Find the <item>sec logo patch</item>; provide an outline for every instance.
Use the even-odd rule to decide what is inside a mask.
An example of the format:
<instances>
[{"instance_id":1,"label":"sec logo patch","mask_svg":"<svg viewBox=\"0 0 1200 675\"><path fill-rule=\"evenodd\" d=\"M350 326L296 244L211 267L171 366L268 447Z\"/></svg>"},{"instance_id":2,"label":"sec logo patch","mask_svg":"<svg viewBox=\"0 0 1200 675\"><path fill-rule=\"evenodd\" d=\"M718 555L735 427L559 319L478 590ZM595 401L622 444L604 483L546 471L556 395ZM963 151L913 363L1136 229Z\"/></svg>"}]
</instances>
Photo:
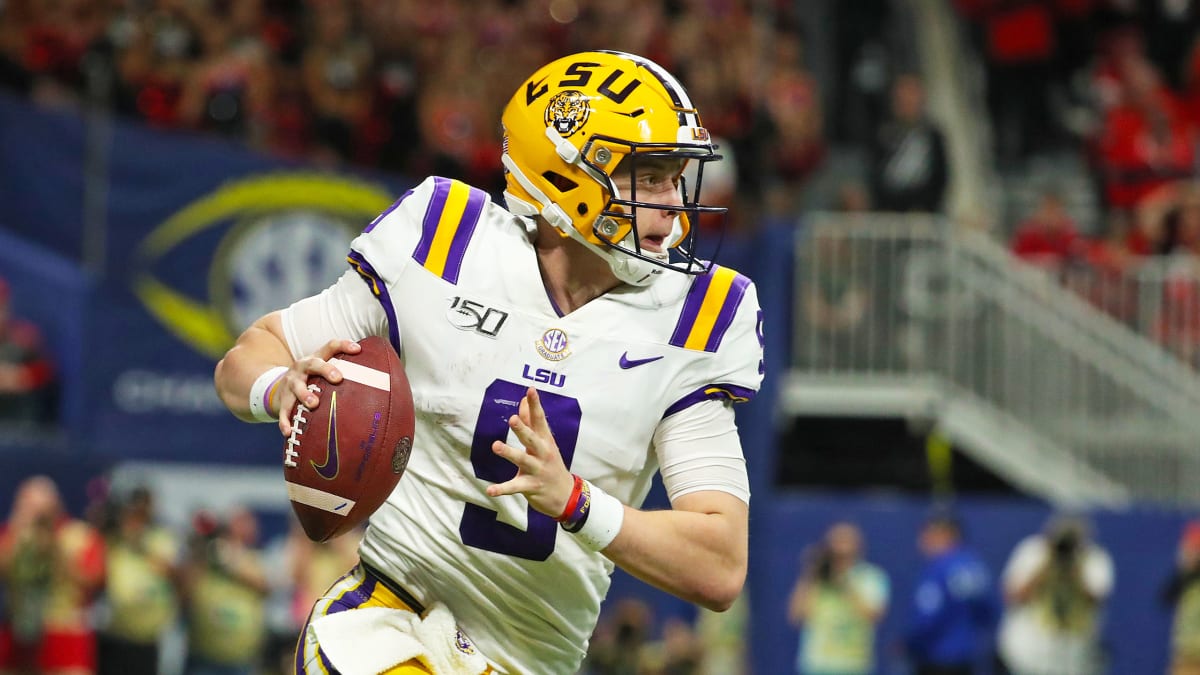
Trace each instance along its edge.
<instances>
[{"instance_id":1,"label":"sec logo patch","mask_svg":"<svg viewBox=\"0 0 1200 675\"><path fill-rule=\"evenodd\" d=\"M563 360L571 354L568 348L568 338L565 332L560 329L553 328L546 331L542 336L535 344L535 348L542 357L548 360L557 362Z\"/></svg>"}]
</instances>

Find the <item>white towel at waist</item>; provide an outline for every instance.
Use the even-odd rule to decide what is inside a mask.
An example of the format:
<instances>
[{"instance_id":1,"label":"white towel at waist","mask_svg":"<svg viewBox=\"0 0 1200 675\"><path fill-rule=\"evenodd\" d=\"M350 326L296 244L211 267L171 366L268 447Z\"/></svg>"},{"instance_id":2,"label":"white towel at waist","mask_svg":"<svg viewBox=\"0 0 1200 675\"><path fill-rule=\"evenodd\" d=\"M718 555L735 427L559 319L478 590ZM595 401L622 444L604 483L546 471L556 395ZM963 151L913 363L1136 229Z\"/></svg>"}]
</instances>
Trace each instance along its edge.
<instances>
[{"instance_id":1,"label":"white towel at waist","mask_svg":"<svg viewBox=\"0 0 1200 675\"><path fill-rule=\"evenodd\" d=\"M323 616L310 622L308 631L313 632L321 649L336 669L345 675L376 675L407 661L417 659L436 675L480 675L488 669L487 661L459 629L453 616L445 605L438 603L431 607L424 618L409 610L374 607L347 610Z\"/></svg>"}]
</instances>

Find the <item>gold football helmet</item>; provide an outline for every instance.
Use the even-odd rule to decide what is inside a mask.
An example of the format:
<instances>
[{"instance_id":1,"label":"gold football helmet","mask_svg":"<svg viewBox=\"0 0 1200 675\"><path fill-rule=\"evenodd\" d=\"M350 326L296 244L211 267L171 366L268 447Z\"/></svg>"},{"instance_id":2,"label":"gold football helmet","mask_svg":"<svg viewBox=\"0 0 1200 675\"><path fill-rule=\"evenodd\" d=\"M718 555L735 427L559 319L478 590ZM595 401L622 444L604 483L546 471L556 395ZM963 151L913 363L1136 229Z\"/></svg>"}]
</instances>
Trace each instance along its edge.
<instances>
[{"instance_id":1,"label":"gold football helmet","mask_svg":"<svg viewBox=\"0 0 1200 675\"><path fill-rule=\"evenodd\" d=\"M592 51L564 57L541 68L519 87L503 112L505 195L509 209L520 216L541 216L566 237L572 237L606 259L619 279L635 285L649 284L664 268L690 274L704 273L709 265L695 257L695 223L700 212L723 214L727 209L699 204L704 163L721 159L682 85L662 67L642 57L616 51ZM681 172L677 179L683 206L638 202L636 182L628 195L620 194L611 177L619 164L637 177L637 160L649 157L666 157L697 162L694 185L690 193ZM641 249L634 209L670 210L678 213L664 253Z\"/></svg>"}]
</instances>

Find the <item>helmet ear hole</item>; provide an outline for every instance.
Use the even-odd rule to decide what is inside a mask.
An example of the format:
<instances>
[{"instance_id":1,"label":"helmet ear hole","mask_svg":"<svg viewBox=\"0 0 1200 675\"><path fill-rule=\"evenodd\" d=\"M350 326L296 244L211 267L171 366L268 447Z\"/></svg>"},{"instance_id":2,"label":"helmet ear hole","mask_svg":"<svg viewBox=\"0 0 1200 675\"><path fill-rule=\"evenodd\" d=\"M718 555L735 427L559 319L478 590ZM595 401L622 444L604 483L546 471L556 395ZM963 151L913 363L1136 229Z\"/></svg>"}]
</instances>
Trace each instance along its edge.
<instances>
[{"instance_id":1,"label":"helmet ear hole","mask_svg":"<svg viewBox=\"0 0 1200 675\"><path fill-rule=\"evenodd\" d=\"M563 175L553 171L546 171L541 176L562 193L568 192L578 187L578 183Z\"/></svg>"}]
</instances>

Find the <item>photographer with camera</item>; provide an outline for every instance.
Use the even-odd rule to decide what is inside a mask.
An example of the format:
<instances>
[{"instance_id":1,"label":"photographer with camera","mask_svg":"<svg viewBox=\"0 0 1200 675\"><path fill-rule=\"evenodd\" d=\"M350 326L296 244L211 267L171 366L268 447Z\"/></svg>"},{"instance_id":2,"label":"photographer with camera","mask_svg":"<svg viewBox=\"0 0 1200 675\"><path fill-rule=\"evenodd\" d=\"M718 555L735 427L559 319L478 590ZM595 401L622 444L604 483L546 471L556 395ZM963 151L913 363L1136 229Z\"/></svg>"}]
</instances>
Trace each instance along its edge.
<instances>
[{"instance_id":1,"label":"photographer with camera","mask_svg":"<svg viewBox=\"0 0 1200 675\"><path fill-rule=\"evenodd\" d=\"M875 633L877 625L886 611L889 593L889 580L882 570L862 559L863 543L861 531L854 524L839 522L831 526L823 540L806 552L802 571L791 594L789 605L789 621L803 630L796 671L802 675L864 675L874 672Z\"/></svg>"},{"instance_id":2,"label":"photographer with camera","mask_svg":"<svg viewBox=\"0 0 1200 675\"><path fill-rule=\"evenodd\" d=\"M178 539L170 529L156 522L154 496L150 487L139 485L120 495L110 495L101 508L105 509L106 566L107 572L103 597L107 610L98 635L98 675L156 675L159 671L160 645L175 623L178 615L180 570Z\"/></svg>"},{"instance_id":3,"label":"photographer with camera","mask_svg":"<svg viewBox=\"0 0 1200 675\"><path fill-rule=\"evenodd\" d=\"M95 634L88 619L93 600L104 579L104 542L98 532L84 521L71 517L65 509L56 484L47 476L34 476L21 482L16 491L9 519L0 525L0 587L3 591L4 603L0 610L0 674L77 675L94 672L96 664Z\"/></svg>"},{"instance_id":4,"label":"photographer with camera","mask_svg":"<svg viewBox=\"0 0 1200 675\"><path fill-rule=\"evenodd\" d=\"M253 675L261 659L267 631L266 604L269 588L267 575L258 550L258 523L256 515L245 507L232 508L224 523L206 512L196 513L184 577L187 603L188 647L186 675Z\"/></svg>"},{"instance_id":5,"label":"photographer with camera","mask_svg":"<svg viewBox=\"0 0 1200 675\"><path fill-rule=\"evenodd\" d=\"M1162 602L1173 612L1173 618L1170 642L1171 660L1169 671L1170 675L1200 675L1200 518L1187 523L1180 539L1175 566L1161 591Z\"/></svg>"},{"instance_id":6,"label":"photographer with camera","mask_svg":"<svg viewBox=\"0 0 1200 675\"><path fill-rule=\"evenodd\" d=\"M1005 568L1003 580L1006 608L999 636L1000 655L1006 667L1015 675L1090 675L1103 671L1098 638L1102 607L1113 586L1113 565L1109 553L1092 541L1089 524L1081 517L1061 515L1051 518L1042 533L1028 537L1015 548Z\"/></svg>"}]
</instances>

